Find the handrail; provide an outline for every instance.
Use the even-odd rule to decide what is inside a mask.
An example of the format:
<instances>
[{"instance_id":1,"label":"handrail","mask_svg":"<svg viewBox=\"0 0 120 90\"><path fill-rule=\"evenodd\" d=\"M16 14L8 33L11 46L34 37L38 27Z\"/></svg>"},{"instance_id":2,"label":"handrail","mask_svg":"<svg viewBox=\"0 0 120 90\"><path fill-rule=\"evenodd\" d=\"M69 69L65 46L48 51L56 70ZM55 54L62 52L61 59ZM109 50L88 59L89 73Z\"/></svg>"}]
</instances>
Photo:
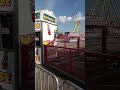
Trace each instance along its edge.
<instances>
[{"instance_id":1,"label":"handrail","mask_svg":"<svg viewBox=\"0 0 120 90\"><path fill-rule=\"evenodd\" d=\"M79 86L78 86L70 81L68 80L63 80L61 84L60 83L60 82L57 76L52 73L46 69L45 69L41 66L36 64L35 66L37 66L35 67L42 70L40 73L43 71L48 74L48 79L50 74L56 81L56 89L54 90L66 90L66 89L63 88L67 88L67 90L84 90L85 89L83 89ZM36 82L42 82L42 86L40 83L41 87L39 87L39 83L35 83L38 85L38 88L34 90L45 90L42 88L44 84L48 84L53 83L50 81L53 81L49 79L49 82L47 83L44 81L43 83L41 79L40 81L38 80L40 79L36 78L37 81ZM43 77L44 78L40 78L44 80L45 74L43 73L44 76ZM36 75L42 77L37 73L35 73ZM44 89L46 90L50 90L50 85L48 89ZM64 86L67 84L69 87ZM73 89L73 88L74 88L75 89ZM52 88L52 90L53 90L53 89Z\"/></svg>"},{"instance_id":2,"label":"handrail","mask_svg":"<svg viewBox=\"0 0 120 90\"><path fill-rule=\"evenodd\" d=\"M59 82L57 76L52 73L49 71L43 68L39 65L36 64L35 66L40 69L47 73L53 77L54 77L55 80L57 85L56 87L57 89L55 90L59 90Z\"/></svg>"}]
</instances>

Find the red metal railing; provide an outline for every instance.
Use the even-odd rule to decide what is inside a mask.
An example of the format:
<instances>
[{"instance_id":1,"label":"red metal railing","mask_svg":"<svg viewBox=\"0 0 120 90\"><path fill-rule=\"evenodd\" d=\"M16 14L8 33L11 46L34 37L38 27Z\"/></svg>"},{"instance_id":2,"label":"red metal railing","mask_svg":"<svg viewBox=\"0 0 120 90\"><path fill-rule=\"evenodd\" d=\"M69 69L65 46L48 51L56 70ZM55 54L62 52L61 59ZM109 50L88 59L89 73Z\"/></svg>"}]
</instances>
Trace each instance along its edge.
<instances>
[{"instance_id":1,"label":"red metal railing","mask_svg":"<svg viewBox=\"0 0 120 90\"><path fill-rule=\"evenodd\" d=\"M45 50L44 53L45 63L46 63L55 67L56 68L58 68L70 74L75 76L76 77L77 77L82 80L85 80L85 69L84 54L83 56L84 52L84 49L67 48L61 47L49 46L45 46L44 49ZM52 58L49 58L50 52L51 52L51 54L54 54ZM55 50L50 50L50 48L53 49ZM50 51L55 51L53 52Z\"/></svg>"}]
</instances>

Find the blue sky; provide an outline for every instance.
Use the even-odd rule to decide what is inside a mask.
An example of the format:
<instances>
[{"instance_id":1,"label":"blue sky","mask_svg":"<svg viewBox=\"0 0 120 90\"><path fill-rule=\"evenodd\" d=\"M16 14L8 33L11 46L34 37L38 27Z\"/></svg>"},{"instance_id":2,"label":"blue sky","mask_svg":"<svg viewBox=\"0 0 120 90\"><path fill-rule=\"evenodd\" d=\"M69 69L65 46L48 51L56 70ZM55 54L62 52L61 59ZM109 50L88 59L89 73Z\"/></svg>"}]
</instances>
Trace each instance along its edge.
<instances>
[{"instance_id":1,"label":"blue sky","mask_svg":"<svg viewBox=\"0 0 120 90\"><path fill-rule=\"evenodd\" d=\"M35 0L35 9L38 10L48 10L53 11L53 12L57 18L58 20L58 28L59 32L64 32L68 31L70 32L74 29L75 25L75 23L77 20L81 20L82 25L82 29L84 29L84 23L85 19L84 21L85 17L84 18L85 14L85 0Z\"/></svg>"}]
</instances>

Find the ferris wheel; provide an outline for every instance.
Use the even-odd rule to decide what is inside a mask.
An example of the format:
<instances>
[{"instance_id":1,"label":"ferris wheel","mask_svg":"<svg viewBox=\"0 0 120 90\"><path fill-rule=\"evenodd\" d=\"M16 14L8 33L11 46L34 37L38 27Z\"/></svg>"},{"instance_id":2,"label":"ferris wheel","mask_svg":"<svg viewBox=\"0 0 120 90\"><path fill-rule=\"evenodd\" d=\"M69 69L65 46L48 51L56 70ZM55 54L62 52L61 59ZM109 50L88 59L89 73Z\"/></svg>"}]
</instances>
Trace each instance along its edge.
<instances>
[{"instance_id":1,"label":"ferris wheel","mask_svg":"<svg viewBox=\"0 0 120 90\"><path fill-rule=\"evenodd\" d=\"M74 34L75 32L78 33L80 32L80 21L77 21L75 27L73 31Z\"/></svg>"},{"instance_id":2,"label":"ferris wheel","mask_svg":"<svg viewBox=\"0 0 120 90\"><path fill-rule=\"evenodd\" d=\"M83 33L84 32L85 32L83 27L82 26L81 22L79 21L81 20L77 20L74 28L72 32L72 33L77 34L78 34L78 35Z\"/></svg>"}]
</instances>

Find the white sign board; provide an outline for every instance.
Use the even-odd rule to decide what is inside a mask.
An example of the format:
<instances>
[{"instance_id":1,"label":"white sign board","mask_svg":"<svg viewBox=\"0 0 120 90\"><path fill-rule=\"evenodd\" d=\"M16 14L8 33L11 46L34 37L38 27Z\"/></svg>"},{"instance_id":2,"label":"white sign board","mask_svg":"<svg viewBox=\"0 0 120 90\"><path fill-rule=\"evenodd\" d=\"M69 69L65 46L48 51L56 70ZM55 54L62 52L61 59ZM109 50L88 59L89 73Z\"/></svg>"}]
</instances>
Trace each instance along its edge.
<instances>
[{"instance_id":1,"label":"white sign board","mask_svg":"<svg viewBox=\"0 0 120 90\"><path fill-rule=\"evenodd\" d=\"M35 11L36 15L35 18L36 16L35 20L36 19L35 21L43 21L53 24L57 24L57 20L55 16L52 11L44 10L37 10L39 11Z\"/></svg>"},{"instance_id":2,"label":"white sign board","mask_svg":"<svg viewBox=\"0 0 120 90\"><path fill-rule=\"evenodd\" d=\"M0 87L1 85L3 89L11 90L15 90L15 63L14 52L10 52L0 51Z\"/></svg>"},{"instance_id":3,"label":"white sign board","mask_svg":"<svg viewBox=\"0 0 120 90\"><path fill-rule=\"evenodd\" d=\"M47 41L51 41L54 40L55 35L55 31L57 28L57 26L55 25L49 24L45 22L43 22L42 26L43 24L42 28L43 26L42 30L43 28L43 42Z\"/></svg>"},{"instance_id":4,"label":"white sign board","mask_svg":"<svg viewBox=\"0 0 120 90\"><path fill-rule=\"evenodd\" d=\"M13 0L0 0L0 11L12 11L14 9Z\"/></svg>"}]
</instances>

